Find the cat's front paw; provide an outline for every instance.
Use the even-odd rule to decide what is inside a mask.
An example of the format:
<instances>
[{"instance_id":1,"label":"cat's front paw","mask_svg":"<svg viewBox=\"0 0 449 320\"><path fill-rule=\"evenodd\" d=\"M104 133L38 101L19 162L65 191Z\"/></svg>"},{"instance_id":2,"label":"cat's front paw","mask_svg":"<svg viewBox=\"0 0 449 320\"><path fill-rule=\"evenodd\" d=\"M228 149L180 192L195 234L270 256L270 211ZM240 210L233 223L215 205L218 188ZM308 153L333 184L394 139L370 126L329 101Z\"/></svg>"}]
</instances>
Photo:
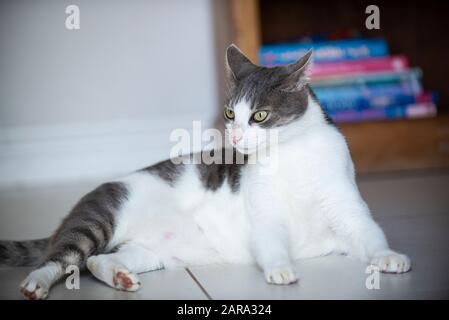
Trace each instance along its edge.
<instances>
[{"instance_id":1,"label":"cat's front paw","mask_svg":"<svg viewBox=\"0 0 449 320\"><path fill-rule=\"evenodd\" d=\"M20 291L25 299L30 300L38 300L45 299L48 295L49 288L43 283L37 279L33 278L32 276L28 276L21 284L20 287Z\"/></svg>"},{"instance_id":2,"label":"cat's front paw","mask_svg":"<svg viewBox=\"0 0 449 320\"><path fill-rule=\"evenodd\" d=\"M293 269L289 264L285 266L269 268L264 271L266 281L271 284L282 285L286 285L294 283L298 281L298 280Z\"/></svg>"},{"instance_id":3,"label":"cat's front paw","mask_svg":"<svg viewBox=\"0 0 449 320\"><path fill-rule=\"evenodd\" d=\"M137 275L123 268L119 268L114 272L113 281L114 287L119 290L128 291L137 291L140 287L141 284Z\"/></svg>"},{"instance_id":4,"label":"cat's front paw","mask_svg":"<svg viewBox=\"0 0 449 320\"><path fill-rule=\"evenodd\" d=\"M388 251L380 252L373 257L371 261L372 265L378 266L381 272L390 273L403 273L408 272L411 268L411 261L406 255L400 254L390 250L386 250Z\"/></svg>"}]
</instances>

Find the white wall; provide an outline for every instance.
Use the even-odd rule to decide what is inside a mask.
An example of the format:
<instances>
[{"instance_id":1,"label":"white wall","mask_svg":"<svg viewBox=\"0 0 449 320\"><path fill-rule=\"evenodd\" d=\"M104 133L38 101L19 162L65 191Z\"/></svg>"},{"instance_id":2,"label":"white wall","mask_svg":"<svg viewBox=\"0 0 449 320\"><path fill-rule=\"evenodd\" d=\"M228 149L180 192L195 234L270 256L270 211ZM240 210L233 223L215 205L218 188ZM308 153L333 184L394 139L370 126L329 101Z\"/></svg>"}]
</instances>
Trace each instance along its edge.
<instances>
[{"instance_id":1,"label":"white wall","mask_svg":"<svg viewBox=\"0 0 449 320\"><path fill-rule=\"evenodd\" d=\"M131 170L168 156L170 130L176 127L191 127L191 120L203 120L209 124L217 113L220 99L217 81L217 59L213 2L206 0L155 0L151 1L87 0L57 1L45 0L0 1L0 185L25 185L44 182L48 183L105 177ZM70 31L65 28L65 7L70 4L78 4L81 14L81 30Z\"/></svg>"}]
</instances>

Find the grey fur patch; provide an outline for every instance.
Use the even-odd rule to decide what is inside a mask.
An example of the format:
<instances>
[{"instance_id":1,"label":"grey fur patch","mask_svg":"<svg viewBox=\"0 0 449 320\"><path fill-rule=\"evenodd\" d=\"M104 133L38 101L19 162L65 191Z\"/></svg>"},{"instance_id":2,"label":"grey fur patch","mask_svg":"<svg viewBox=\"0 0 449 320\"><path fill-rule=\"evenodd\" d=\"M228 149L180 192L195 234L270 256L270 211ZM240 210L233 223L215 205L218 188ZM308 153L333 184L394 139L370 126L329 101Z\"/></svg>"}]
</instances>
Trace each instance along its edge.
<instances>
[{"instance_id":1,"label":"grey fur patch","mask_svg":"<svg viewBox=\"0 0 449 320\"><path fill-rule=\"evenodd\" d=\"M242 168L246 163L246 157L244 158L244 162L240 164L237 160L237 154L235 150L233 150L232 155L232 161L226 160L226 155L225 148L221 150L222 159L221 163L216 163L208 164L202 163L197 165L197 169L199 173L199 177L205 189L209 190L214 191L218 190L224 183L226 180L233 193L238 192L240 188L241 172ZM206 151L212 154L217 151L211 150L213 151Z\"/></svg>"},{"instance_id":2,"label":"grey fur patch","mask_svg":"<svg viewBox=\"0 0 449 320\"><path fill-rule=\"evenodd\" d=\"M112 237L115 227L115 214L120 208L123 202L127 200L128 196L128 191L126 187L123 183L115 182L105 183L83 197L72 210L52 237L48 254L45 261L52 261L59 262L64 267L68 264L76 264L83 268L86 260L90 255L102 253Z\"/></svg>"},{"instance_id":3,"label":"grey fur patch","mask_svg":"<svg viewBox=\"0 0 449 320\"><path fill-rule=\"evenodd\" d=\"M285 125L299 118L305 113L308 102L308 89L304 86L296 91L285 91L281 89L282 80L285 75L278 69L281 67L269 68L257 67L256 71L250 74L235 85L231 91L227 101L227 106L232 107L243 99L248 101L253 112L260 110L270 111L270 116L268 120L260 124L261 127L268 128L272 128Z\"/></svg>"},{"instance_id":4,"label":"grey fur patch","mask_svg":"<svg viewBox=\"0 0 449 320\"><path fill-rule=\"evenodd\" d=\"M249 103L252 111L255 112L260 110L269 111L270 114L268 119L258 125L263 128L273 128L286 125L300 118L306 111L308 104L309 94L317 101L316 97L307 82L306 69L311 60L312 52L309 52L295 63L289 65L270 68L263 67L252 64L235 46L229 46L227 54L227 67L233 72L228 72L228 80L230 84L230 90L226 102L227 107L232 108L240 101L244 99ZM248 123L253 124L251 118Z\"/></svg>"},{"instance_id":5,"label":"grey fur patch","mask_svg":"<svg viewBox=\"0 0 449 320\"><path fill-rule=\"evenodd\" d=\"M21 241L0 241L0 266L32 266L38 264L40 259L42 258L48 246L49 242L49 238L44 239Z\"/></svg>"},{"instance_id":6,"label":"grey fur patch","mask_svg":"<svg viewBox=\"0 0 449 320\"><path fill-rule=\"evenodd\" d=\"M87 225L85 226L80 226L73 229L70 231L76 236L78 241L81 242L81 247L85 247L90 251L86 252L89 255L102 249L102 244L105 242L100 240L105 240L108 238L103 235L102 239L97 235L92 228Z\"/></svg>"},{"instance_id":7,"label":"grey fur patch","mask_svg":"<svg viewBox=\"0 0 449 320\"><path fill-rule=\"evenodd\" d=\"M5 261L8 257L7 253L8 249L6 244L1 242L0 243L0 261Z\"/></svg>"},{"instance_id":8,"label":"grey fur patch","mask_svg":"<svg viewBox=\"0 0 449 320\"><path fill-rule=\"evenodd\" d=\"M184 164L176 164L169 159L169 160L162 161L158 163L148 167L139 171L145 171L149 173L153 174L159 177L168 183L169 185L174 186L176 182L181 175L184 170Z\"/></svg>"}]
</instances>

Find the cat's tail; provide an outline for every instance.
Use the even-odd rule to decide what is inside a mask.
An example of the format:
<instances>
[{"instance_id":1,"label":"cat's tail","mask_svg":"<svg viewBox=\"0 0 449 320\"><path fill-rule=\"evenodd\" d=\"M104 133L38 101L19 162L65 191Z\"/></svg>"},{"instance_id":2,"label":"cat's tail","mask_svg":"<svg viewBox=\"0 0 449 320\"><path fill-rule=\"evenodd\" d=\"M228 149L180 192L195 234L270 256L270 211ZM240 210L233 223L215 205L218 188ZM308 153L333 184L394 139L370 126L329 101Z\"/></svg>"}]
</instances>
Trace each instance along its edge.
<instances>
[{"instance_id":1,"label":"cat's tail","mask_svg":"<svg viewBox=\"0 0 449 320\"><path fill-rule=\"evenodd\" d=\"M32 240L22 241L0 241L0 266L36 266L40 261L43 257L46 250L49 244L50 238L45 238L43 239Z\"/></svg>"}]
</instances>

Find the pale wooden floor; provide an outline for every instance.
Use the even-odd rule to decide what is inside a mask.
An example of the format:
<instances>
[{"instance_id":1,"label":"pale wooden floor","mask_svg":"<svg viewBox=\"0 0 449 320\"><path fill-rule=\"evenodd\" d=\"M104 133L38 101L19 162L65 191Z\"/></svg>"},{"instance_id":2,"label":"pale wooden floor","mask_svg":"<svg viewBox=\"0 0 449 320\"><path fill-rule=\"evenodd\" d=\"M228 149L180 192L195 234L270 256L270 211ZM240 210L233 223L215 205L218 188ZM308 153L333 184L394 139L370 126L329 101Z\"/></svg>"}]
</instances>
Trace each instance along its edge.
<instances>
[{"instance_id":1,"label":"pale wooden floor","mask_svg":"<svg viewBox=\"0 0 449 320\"><path fill-rule=\"evenodd\" d=\"M360 187L377 220L383 227L393 248L406 253L412 258L413 272L401 275L380 275L380 290L368 290L365 285L366 277L366 265L356 260L339 256L332 256L295 262L300 280L298 284L284 287L266 285L259 270L253 266L207 266L171 271L161 270L141 275L142 287L136 294L116 291L102 284L88 274L82 276L80 290L67 290L63 284L57 284L51 293L50 299L348 299L436 299L449 298L449 261L447 248L449 243L449 171L435 171L363 176L359 180ZM0 239L13 239L43 237L50 233L80 196L91 188L93 184L26 189L0 190ZM0 272L0 299L20 299L17 287L30 269L26 268L2 268Z\"/></svg>"}]
</instances>

